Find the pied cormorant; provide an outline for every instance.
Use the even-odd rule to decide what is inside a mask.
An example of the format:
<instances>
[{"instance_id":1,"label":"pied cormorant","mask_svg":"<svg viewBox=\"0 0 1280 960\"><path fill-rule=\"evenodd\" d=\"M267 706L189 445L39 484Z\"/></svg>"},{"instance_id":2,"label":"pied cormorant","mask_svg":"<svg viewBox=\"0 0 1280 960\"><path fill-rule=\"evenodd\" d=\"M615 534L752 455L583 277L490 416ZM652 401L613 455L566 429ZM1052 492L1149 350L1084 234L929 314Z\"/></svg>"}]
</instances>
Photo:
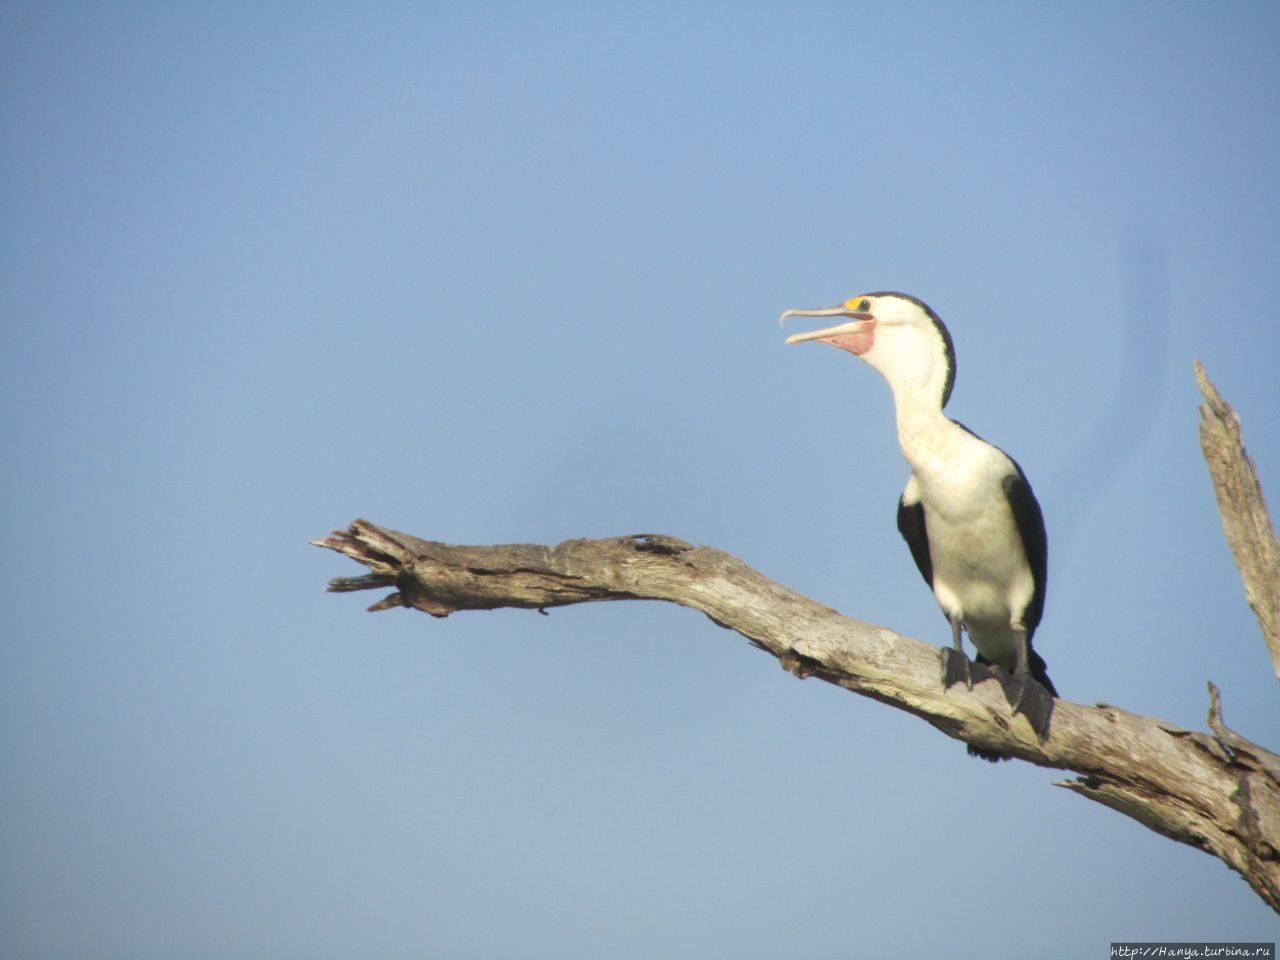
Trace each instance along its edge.
<instances>
[{"instance_id":1,"label":"pied cormorant","mask_svg":"<svg viewBox=\"0 0 1280 960\"><path fill-rule=\"evenodd\" d=\"M878 370L888 383L894 396L899 444L911 471L898 505L897 526L951 626L952 647L941 650L943 689L960 680L969 685L995 674L1015 714L1022 712L1041 741L1046 739L1055 693L1042 659L1031 646L1044 609L1047 580L1047 539L1041 510L1024 472L1010 456L943 413L955 382L956 364L952 337L936 313L917 298L896 291L859 295L831 308L786 310L780 320L795 316L844 318L838 325L789 337L786 342L819 341L846 350ZM962 627L978 651L972 666L961 642ZM999 753L969 746L970 754L992 760L1003 758Z\"/></svg>"}]
</instances>

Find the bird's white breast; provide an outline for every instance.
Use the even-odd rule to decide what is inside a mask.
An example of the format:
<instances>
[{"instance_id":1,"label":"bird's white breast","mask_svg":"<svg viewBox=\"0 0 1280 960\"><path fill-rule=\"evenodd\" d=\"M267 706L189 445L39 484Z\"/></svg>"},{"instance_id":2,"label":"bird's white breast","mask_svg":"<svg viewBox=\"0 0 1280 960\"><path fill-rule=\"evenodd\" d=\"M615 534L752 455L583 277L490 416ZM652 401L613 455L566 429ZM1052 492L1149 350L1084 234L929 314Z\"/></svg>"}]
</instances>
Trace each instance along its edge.
<instances>
[{"instance_id":1,"label":"bird's white breast","mask_svg":"<svg viewBox=\"0 0 1280 960\"><path fill-rule=\"evenodd\" d=\"M924 506L935 595L946 614L959 616L976 648L990 661L1013 667L1016 638L1010 623L1027 607L1034 591L1034 583L1003 483L1016 469L1002 452L947 420L935 425L927 439L900 430L904 453L913 471L904 495L908 503L920 501Z\"/></svg>"}]
</instances>

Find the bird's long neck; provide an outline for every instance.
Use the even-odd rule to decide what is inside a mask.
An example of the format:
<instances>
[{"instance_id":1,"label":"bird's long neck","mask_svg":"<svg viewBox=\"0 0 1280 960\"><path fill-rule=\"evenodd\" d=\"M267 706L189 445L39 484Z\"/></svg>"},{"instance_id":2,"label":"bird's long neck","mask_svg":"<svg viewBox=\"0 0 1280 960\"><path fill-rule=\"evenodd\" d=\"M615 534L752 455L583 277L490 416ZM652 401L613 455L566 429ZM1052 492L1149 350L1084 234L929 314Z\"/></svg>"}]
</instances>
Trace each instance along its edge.
<instances>
[{"instance_id":1,"label":"bird's long neck","mask_svg":"<svg viewBox=\"0 0 1280 960\"><path fill-rule=\"evenodd\" d=\"M967 432L944 415L943 406L949 392L952 353L938 327L889 323L876 328L875 346L861 357L882 375L893 393L900 446L914 473L922 479L943 478L958 467L966 448Z\"/></svg>"},{"instance_id":2,"label":"bird's long neck","mask_svg":"<svg viewBox=\"0 0 1280 960\"><path fill-rule=\"evenodd\" d=\"M894 387L894 397L898 437L902 452L913 472L923 480L943 476L957 468L962 457L962 451L970 435L944 414L939 398L927 396L916 390Z\"/></svg>"}]
</instances>

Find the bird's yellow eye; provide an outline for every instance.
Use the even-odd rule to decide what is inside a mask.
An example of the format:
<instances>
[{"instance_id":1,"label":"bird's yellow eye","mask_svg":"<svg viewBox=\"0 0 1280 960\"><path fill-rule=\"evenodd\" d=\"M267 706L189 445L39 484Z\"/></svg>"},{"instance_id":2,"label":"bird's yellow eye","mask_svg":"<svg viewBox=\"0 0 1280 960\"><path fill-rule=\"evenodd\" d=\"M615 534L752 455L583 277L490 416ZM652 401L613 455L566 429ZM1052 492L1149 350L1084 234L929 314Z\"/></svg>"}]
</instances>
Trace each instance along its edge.
<instances>
[{"instance_id":1,"label":"bird's yellow eye","mask_svg":"<svg viewBox=\"0 0 1280 960\"><path fill-rule=\"evenodd\" d=\"M870 311L870 302L869 298L863 297L856 297L848 300L844 303L845 308L853 312L864 313Z\"/></svg>"}]
</instances>

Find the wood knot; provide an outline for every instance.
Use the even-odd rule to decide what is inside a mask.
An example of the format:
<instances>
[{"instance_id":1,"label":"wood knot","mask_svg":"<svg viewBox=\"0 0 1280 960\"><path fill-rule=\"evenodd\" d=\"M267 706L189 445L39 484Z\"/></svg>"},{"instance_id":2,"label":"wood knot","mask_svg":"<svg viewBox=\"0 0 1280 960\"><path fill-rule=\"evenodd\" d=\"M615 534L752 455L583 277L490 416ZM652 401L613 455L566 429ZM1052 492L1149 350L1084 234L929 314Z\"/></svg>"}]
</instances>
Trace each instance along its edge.
<instances>
[{"instance_id":1,"label":"wood knot","mask_svg":"<svg viewBox=\"0 0 1280 960\"><path fill-rule=\"evenodd\" d=\"M665 535L655 534L636 534L629 538L632 548L638 552L664 556L675 556L692 549L690 544L677 538Z\"/></svg>"},{"instance_id":2,"label":"wood knot","mask_svg":"<svg viewBox=\"0 0 1280 960\"><path fill-rule=\"evenodd\" d=\"M821 666L820 662L815 659L807 657L792 650L787 650L777 655L782 668L802 680L806 679L819 673Z\"/></svg>"}]
</instances>

